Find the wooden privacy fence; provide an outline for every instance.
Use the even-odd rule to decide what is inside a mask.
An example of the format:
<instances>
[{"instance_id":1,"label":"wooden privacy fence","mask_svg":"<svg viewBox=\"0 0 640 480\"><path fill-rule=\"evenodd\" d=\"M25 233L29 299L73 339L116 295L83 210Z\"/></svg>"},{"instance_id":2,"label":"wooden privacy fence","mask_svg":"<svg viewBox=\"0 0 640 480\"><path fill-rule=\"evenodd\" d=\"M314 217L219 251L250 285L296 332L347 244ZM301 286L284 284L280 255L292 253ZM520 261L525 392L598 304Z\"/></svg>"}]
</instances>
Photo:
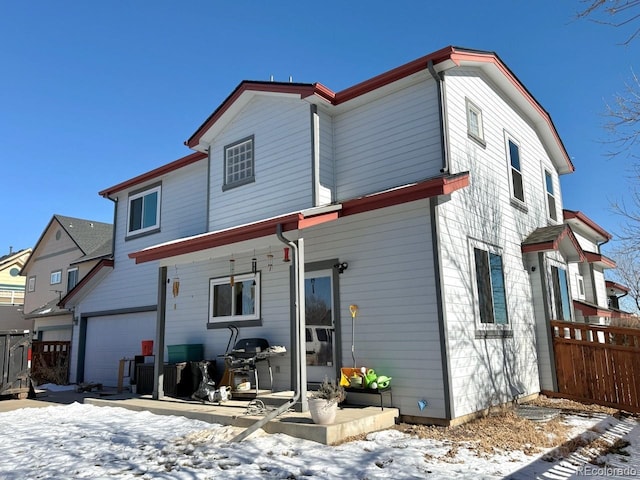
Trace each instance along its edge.
<instances>
[{"instance_id":1,"label":"wooden privacy fence","mask_svg":"<svg viewBox=\"0 0 640 480\"><path fill-rule=\"evenodd\" d=\"M31 377L40 384L45 383L53 383L63 385L68 384L70 365L70 341L34 341L32 343L32 354Z\"/></svg>"},{"instance_id":2,"label":"wooden privacy fence","mask_svg":"<svg viewBox=\"0 0 640 480\"><path fill-rule=\"evenodd\" d=\"M558 388L558 393L563 397L600 404L633 412L640 412L640 329L604 326L558 321L551 321Z\"/></svg>"}]
</instances>

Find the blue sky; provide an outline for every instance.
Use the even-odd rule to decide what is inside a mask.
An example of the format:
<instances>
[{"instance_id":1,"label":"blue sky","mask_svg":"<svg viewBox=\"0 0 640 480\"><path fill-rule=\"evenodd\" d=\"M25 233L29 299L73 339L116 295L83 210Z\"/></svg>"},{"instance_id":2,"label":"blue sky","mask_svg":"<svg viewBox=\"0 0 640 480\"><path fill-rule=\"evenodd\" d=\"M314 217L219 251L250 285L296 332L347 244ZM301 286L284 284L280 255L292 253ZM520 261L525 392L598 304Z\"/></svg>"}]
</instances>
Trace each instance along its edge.
<instances>
[{"instance_id":1,"label":"blue sky","mask_svg":"<svg viewBox=\"0 0 640 480\"><path fill-rule=\"evenodd\" d=\"M183 143L242 80L265 80L319 82L337 91L448 45L495 51L551 115L577 170L561 178L565 208L580 210L614 234L621 219L611 214L610 203L629 195L630 162L624 158L607 159L603 124L605 103L621 90L639 56L640 40L626 47L621 45L626 31L574 18L581 5L579 0L491 1L326 1L317 3L286 1L143 0L129 1L32 0L0 3L0 161L2 167L0 253L34 246L53 213L111 223L113 216L113 203L98 196L98 191L190 153Z\"/></svg>"}]
</instances>

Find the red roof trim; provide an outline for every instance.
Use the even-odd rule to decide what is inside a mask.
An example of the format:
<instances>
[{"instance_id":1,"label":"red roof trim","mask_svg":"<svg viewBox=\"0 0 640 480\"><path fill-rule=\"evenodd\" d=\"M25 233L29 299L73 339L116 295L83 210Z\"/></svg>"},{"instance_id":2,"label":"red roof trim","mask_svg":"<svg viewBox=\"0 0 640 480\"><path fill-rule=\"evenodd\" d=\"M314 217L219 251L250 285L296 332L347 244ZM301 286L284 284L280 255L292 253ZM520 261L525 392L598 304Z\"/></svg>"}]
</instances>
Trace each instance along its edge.
<instances>
[{"instance_id":1,"label":"red roof trim","mask_svg":"<svg viewBox=\"0 0 640 480\"><path fill-rule=\"evenodd\" d=\"M584 316L612 317L612 311L604 307L600 307L595 305L584 303L578 300L573 300L574 309L581 311Z\"/></svg>"},{"instance_id":2,"label":"red roof trim","mask_svg":"<svg viewBox=\"0 0 640 480\"><path fill-rule=\"evenodd\" d=\"M570 240L579 256L579 261L584 262L586 258L585 254L575 236L567 224L560 234L552 241L543 242L531 244L522 245L520 250L524 253L529 253L547 250L551 250L558 251L560 243L566 236Z\"/></svg>"},{"instance_id":3,"label":"red roof trim","mask_svg":"<svg viewBox=\"0 0 640 480\"><path fill-rule=\"evenodd\" d=\"M115 193L147 181L151 180L160 176L174 171L208 157L206 153L196 152L140 175L121 183L101 191L98 194L104 197L107 197Z\"/></svg>"},{"instance_id":4,"label":"red roof trim","mask_svg":"<svg viewBox=\"0 0 640 480\"><path fill-rule=\"evenodd\" d=\"M234 90L185 143L190 149L197 146L201 137L238 99L245 91L254 91L278 93L289 94L297 94L304 98L316 94L331 101L333 98L333 93L327 88L319 84L308 84L290 83L268 82L243 81Z\"/></svg>"},{"instance_id":5,"label":"red roof trim","mask_svg":"<svg viewBox=\"0 0 640 480\"><path fill-rule=\"evenodd\" d=\"M611 289L617 289L623 292L629 293L628 292L630 291L628 287L625 286L616 282L610 280L606 280L605 283L606 288Z\"/></svg>"},{"instance_id":6,"label":"red roof trim","mask_svg":"<svg viewBox=\"0 0 640 480\"><path fill-rule=\"evenodd\" d=\"M223 102L214 112L196 131L185 143L190 148L195 147L204 133L224 114L243 92L249 90L282 93L297 93L303 98L313 95L317 95L335 105L341 104L418 72L427 69L427 65L431 61L435 64L451 59L457 66L463 61L473 61L494 64L538 112L545 120L552 132L562 152L568 167L572 173L575 169L565 148L549 115L531 94L495 53L461 49L457 47L449 46L400 66L336 93L319 83L311 84L296 84L265 82L242 82Z\"/></svg>"},{"instance_id":7,"label":"red roof trim","mask_svg":"<svg viewBox=\"0 0 640 480\"><path fill-rule=\"evenodd\" d=\"M58 302L58 307L64 308L67 302L73 298L78 292L80 292L89 281L98 274L98 272L104 268L114 268L114 259L103 259L94 266L81 281Z\"/></svg>"},{"instance_id":8,"label":"red roof trim","mask_svg":"<svg viewBox=\"0 0 640 480\"><path fill-rule=\"evenodd\" d=\"M140 251L129 253L129 257L134 259L137 264L190 253L275 234L278 225L282 226L283 231L299 230L335 220L340 216L346 216L439 195L445 195L469 185L469 174L467 172L447 177L439 177L408 186L348 201L342 204L342 210L305 217L303 213L294 213L228 229L223 231L213 232L145 249Z\"/></svg>"},{"instance_id":9,"label":"red roof trim","mask_svg":"<svg viewBox=\"0 0 640 480\"><path fill-rule=\"evenodd\" d=\"M439 177L411 185L347 201L342 203L342 216L346 216L361 213L368 211L441 195L446 195L469 185L469 172L464 172L448 177Z\"/></svg>"},{"instance_id":10,"label":"red roof trim","mask_svg":"<svg viewBox=\"0 0 640 480\"><path fill-rule=\"evenodd\" d=\"M282 232L300 229L337 219L337 212L328 213L306 218L300 213L295 213L221 231L209 233L150 248L129 254L130 258L135 259L136 263L142 263L168 257L192 253L202 250L221 246L275 234L278 225L282 225Z\"/></svg>"},{"instance_id":11,"label":"red roof trim","mask_svg":"<svg viewBox=\"0 0 640 480\"><path fill-rule=\"evenodd\" d=\"M577 219L601 235L609 240L612 238L612 235L580 211L576 211L565 209L563 211L563 216L565 220L573 219Z\"/></svg>"},{"instance_id":12,"label":"red roof trim","mask_svg":"<svg viewBox=\"0 0 640 480\"><path fill-rule=\"evenodd\" d=\"M613 260L603 255L597 253L591 252L584 252L587 262L592 263L596 263L600 262L604 264L609 268L615 268L617 263Z\"/></svg>"}]
</instances>

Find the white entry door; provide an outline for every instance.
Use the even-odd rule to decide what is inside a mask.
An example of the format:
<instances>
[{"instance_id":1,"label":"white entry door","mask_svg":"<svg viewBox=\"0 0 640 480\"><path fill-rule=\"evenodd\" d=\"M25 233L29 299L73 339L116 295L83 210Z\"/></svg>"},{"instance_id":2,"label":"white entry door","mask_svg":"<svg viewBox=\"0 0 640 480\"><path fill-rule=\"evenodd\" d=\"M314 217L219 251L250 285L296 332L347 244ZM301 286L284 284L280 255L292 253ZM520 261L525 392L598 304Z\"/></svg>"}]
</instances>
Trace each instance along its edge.
<instances>
[{"instance_id":1,"label":"white entry door","mask_svg":"<svg viewBox=\"0 0 640 480\"><path fill-rule=\"evenodd\" d=\"M307 367L307 381L311 383L322 382L325 377L332 379L336 377L335 348L335 326L333 271L329 270L308 271L305 275L306 357Z\"/></svg>"}]
</instances>

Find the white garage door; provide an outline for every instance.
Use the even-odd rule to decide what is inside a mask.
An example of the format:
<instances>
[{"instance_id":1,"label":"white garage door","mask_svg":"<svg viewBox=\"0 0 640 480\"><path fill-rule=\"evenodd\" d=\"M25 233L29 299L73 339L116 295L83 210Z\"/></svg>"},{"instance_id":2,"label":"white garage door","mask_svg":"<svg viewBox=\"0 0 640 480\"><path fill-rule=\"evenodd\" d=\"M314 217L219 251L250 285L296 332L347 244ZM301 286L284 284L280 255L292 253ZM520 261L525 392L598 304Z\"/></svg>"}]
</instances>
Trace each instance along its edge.
<instances>
[{"instance_id":1,"label":"white garage door","mask_svg":"<svg viewBox=\"0 0 640 480\"><path fill-rule=\"evenodd\" d=\"M131 358L141 354L141 340L151 340L155 338L156 312L146 312L133 314L97 317L88 318L87 324L84 374L84 381L101 383L106 386L117 386L119 361L123 358Z\"/></svg>"}]
</instances>

